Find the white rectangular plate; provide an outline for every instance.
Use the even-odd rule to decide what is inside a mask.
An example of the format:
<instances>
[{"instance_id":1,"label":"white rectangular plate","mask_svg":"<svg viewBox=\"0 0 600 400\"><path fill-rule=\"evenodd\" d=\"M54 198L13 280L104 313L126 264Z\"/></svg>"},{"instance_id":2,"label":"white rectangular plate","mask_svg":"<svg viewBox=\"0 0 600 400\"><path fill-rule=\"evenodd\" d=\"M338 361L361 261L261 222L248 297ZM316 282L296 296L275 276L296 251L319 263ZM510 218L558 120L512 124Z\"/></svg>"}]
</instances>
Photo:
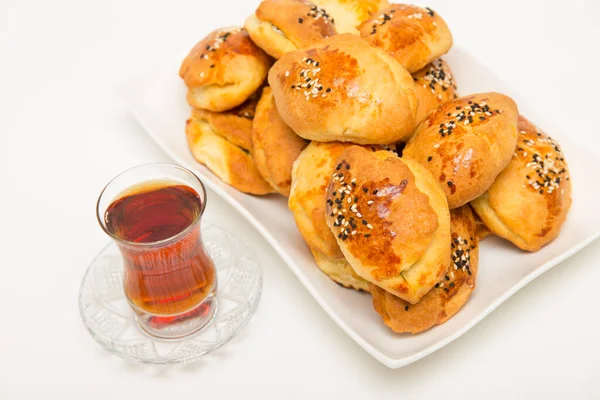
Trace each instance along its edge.
<instances>
[{"instance_id":1,"label":"white rectangular plate","mask_svg":"<svg viewBox=\"0 0 600 400\"><path fill-rule=\"evenodd\" d=\"M599 236L600 208L593 204L599 196L599 185L584 185L596 181L594 161L595 157L569 141L566 132L555 132L542 121L534 121L563 145L573 179L573 206L559 238L537 253L525 253L497 238L486 239L481 245L479 274L476 288L467 304L457 315L444 324L417 335L396 334L384 325L380 317L373 309L370 296L340 287L320 272L297 230L284 198L276 195L257 197L243 194L223 183L207 169L195 161L188 149L184 131L185 123L191 112L185 100L186 90L177 73L178 62L174 62L172 70L142 75L118 87L119 95L152 138L177 162L198 174L209 187L240 212L264 237L278 253L310 293L338 325L370 354L390 368L399 368L417 360L439 349L465 333L513 294L535 278L582 248ZM506 85L474 58L459 48L455 48L445 58L453 69L461 95L494 90L512 95L523 111L527 96L508 89Z\"/></svg>"}]
</instances>

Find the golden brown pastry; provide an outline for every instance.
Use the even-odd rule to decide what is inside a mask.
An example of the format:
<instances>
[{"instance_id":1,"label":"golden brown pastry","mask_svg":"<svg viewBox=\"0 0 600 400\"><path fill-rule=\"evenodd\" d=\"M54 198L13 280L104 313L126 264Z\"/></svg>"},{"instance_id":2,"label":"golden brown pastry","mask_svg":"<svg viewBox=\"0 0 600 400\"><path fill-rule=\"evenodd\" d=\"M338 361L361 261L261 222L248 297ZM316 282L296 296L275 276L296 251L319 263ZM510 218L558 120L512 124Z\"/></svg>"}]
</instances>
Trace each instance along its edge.
<instances>
[{"instance_id":1,"label":"golden brown pastry","mask_svg":"<svg viewBox=\"0 0 600 400\"><path fill-rule=\"evenodd\" d=\"M251 145L252 118L254 111L252 105L246 105L227 113L213 113L200 110L194 110L191 117L186 124L186 133L189 147L196 160L205 165L218 177L226 183L243 192L260 195L274 192L273 188L264 180L258 171L250 151ZM253 103L252 99L247 103Z\"/></svg>"},{"instance_id":2,"label":"golden brown pastry","mask_svg":"<svg viewBox=\"0 0 600 400\"><path fill-rule=\"evenodd\" d=\"M429 8L422 8L414 5L394 4L392 6L377 13L359 27L360 33L370 44L384 50L392 55L411 73L415 73L437 58L448 52L452 44L452 36L448 27L440 15Z\"/></svg>"},{"instance_id":3,"label":"golden brown pastry","mask_svg":"<svg viewBox=\"0 0 600 400\"><path fill-rule=\"evenodd\" d=\"M457 92L457 87L452 73L447 63L441 59L437 59L432 62L419 71L412 75L415 83L415 92L419 101L418 105L416 118L417 124L424 120L430 112L436 109L443 104L458 97Z\"/></svg>"},{"instance_id":4,"label":"golden brown pastry","mask_svg":"<svg viewBox=\"0 0 600 400\"><path fill-rule=\"evenodd\" d=\"M264 82L271 64L270 58L257 46L253 43L245 30L238 28L225 28L214 31L196 45L182 63L179 73L185 84L188 88L187 101L193 107L219 112L229 110L244 103Z\"/></svg>"},{"instance_id":5,"label":"golden brown pastry","mask_svg":"<svg viewBox=\"0 0 600 400\"><path fill-rule=\"evenodd\" d=\"M265 180L282 195L289 196L292 179L292 167L294 162L308 143L287 126L280 117L276 108L270 87L265 87L257 107L252 130L253 154L258 170Z\"/></svg>"},{"instance_id":6,"label":"golden brown pastry","mask_svg":"<svg viewBox=\"0 0 600 400\"><path fill-rule=\"evenodd\" d=\"M382 317L385 323L394 331L400 333L418 333L445 322L457 313L467 301L475 287L478 268L478 254L479 248L475 221L470 206L466 205L451 211L451 242L452 262L443 279L439 282L416 304L411 304L375 285L370 284L374 308Z\"/></svg>"},{"instance_id":7,"label":"golden brown pastry","mask_svg":"<svg viewBox=\"0 0 600 400\"><path fill-rule=\"evenodd\" d=\"M485 194L471 202L472 205L485 224L493 233L510 241L521 249L529 251L537 251L557 237L571 205L571 185L568 167L561 149L557 142L542 132L526 118L519 116L518 128L520 133L515 154L506 168L500 174Z\"/></svg>"},{"instance_id":8,"label":"golden brown pastry","mask_svg":"<svg viewBox=\"0 0 600 400\"><path fill-rule=\"evenodd\" d=\"M358 36L343 33L321 41L309 48L288 53L277 62L269 72L269 82L281 117L298 135L306 139L320 141L347 141L362 144L382 144L391 143L409 136L414 127L417 104L413 80L406 70L385 52L371 46Z\"/></svg>"},{"instance_id":9,"label":"golden brown pastry","mask_svg":"<svg viewBox=\"0 0 600 400\"><path fill-rule=\"evenodd\" d=\"M245 102L241 105L227 112L215 112L199 109L192 109L192 115L194 119L206 121L210 126L213 132L227 140L232 144L241 148L246 151L251 152L253 151L252 133L253 121L255 117L255 111L261 93L255 93Z\"/></svg>"},{"instance_id":10,"label":"golden brown pastry","mask_svg":"<svg viewBox=\"0 0 600 400\"><path fill-rule=\"evenodd\" d=\"M403 157L415 160L432 172L441 185L447 197L450 209L457 208L483 194L491 185L496 177L509 163L513 155L517 139L517 106L511 98L497 93L484 93L459 98L446 103L429 115L418 127L403 151Z\"/></svg>"},{"instance_id":11,"label":"golden brown pastry","mask_svg":"<svg viewBox=\"0 0 600 400\"><path fill-rule=\"evenodd\" d=\"M369 18L373 14L389 6L388 0L311 0L314 4L325 9L334 20L337 33L346 33L359 34L358 30L358 26Z\"/></svg>"},{"instance_id":12,"label":"golden brown pastry","mask_svg":"<svg viewBox=\"0 0 600 400\"><path fill-rule=\"evenodd\" d=\"M335 35L334 21L325 10L308 1L302 0L263 0L255 12L246 20L245 27L255 43L271 56L278 59L286 53L306 46L316 41Z\"/></svg>"},{"instance_id":13,"label":"golden brown pastry","mask_svg":"<svg viewBox=\"0 0 600 400\"><path fill-rule=\"evenodd\" d=\"M336 169L331 177L328 189L326 215L328 224L349 264L360 277L413 304L419 301L435 284L441 280L449 265L450 259L450 220L447 202L442 189L430 172L414 161L402 159L387 151L372 152L357 146L352 146L342 152L337 161Z\"/></svg>"},{"instance_id":14,"label":"golden brown pastry","mask_svg":"<svg viewBox=\"0 0 600 400\"><path fill-rule=\"evenodd\" d=\"M334 236L326 223L325 207L326 191L331 175L335 169L335 163L338 156L352 144L336 142L327 143L321 142L311 142L304 150L294 164L292 176L292 185L288 205L293 215L300 233L309 247L319 268L333 280L341 285L359 290L369 290L366 281L356 275L352 269L347 263L338 245Z\"/></svg>"}]
</instances>

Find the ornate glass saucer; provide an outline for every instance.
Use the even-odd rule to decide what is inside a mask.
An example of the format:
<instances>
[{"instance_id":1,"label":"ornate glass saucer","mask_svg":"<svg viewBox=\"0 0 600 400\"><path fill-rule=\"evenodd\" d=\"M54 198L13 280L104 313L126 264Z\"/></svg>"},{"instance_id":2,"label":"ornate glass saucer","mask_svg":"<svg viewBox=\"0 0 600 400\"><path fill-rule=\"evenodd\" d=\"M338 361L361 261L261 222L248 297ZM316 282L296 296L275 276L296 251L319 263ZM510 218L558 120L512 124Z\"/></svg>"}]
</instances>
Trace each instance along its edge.
<instances>
[{"instance_id":1,"label":"ornate glass saucer","mask_svg":"<svg viewBox=\"0 0 600 400\"><path fill-rule=\"evenodd\" d=\"M255 312L260 300L262 289L262 273L258 260L252 251L239 238L208 221L204 221L202 227L205 248L216 265L218 282L217 299L217 310L211 322L199 332L181 339L162 340L148 335L137 324L135 314L126 300L123 288L123 266L120 253L116 245L112 243L103 249L94 259L86 272L81 285L79 299L80 314L86 327L93 337L102 347L123 358L145 363L163 364L195 361L202 356L218 348L233 338L250 320Z\"/></svg>"}]
</instances>

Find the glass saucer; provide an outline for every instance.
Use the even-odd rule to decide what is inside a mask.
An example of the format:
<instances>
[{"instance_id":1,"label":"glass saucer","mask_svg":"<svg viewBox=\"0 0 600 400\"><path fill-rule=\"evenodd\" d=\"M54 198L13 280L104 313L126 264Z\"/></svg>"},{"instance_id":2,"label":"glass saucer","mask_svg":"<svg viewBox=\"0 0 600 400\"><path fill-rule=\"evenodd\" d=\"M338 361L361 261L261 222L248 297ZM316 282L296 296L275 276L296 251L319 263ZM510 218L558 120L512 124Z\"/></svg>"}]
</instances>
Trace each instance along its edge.
<instances>
[{"instance_id":1,"label":"glass saucer","mask_svg":"<svg viewBox=\"0 0 600 400\"><path fill-rule=\"evenodd\" d=\"M80 289L79 302L80 313L86 327L93 337L102 347L123 358L145 363L163 364L195 361L202 356L220 347L234 337L250 320L254 314L260 300L262 289L262 273L258 260L252 251L238 238L229 232L205 220L202 226L202 235L206 249L216 265L218 281L217 298L217 310L212 321L199 332L181 339L162 340L148 335L138 326L134 314L125 297L123 287L123 266L120 252L114 243L109 244L96 256L87 270Z\"/></svg>"}]
</instances>

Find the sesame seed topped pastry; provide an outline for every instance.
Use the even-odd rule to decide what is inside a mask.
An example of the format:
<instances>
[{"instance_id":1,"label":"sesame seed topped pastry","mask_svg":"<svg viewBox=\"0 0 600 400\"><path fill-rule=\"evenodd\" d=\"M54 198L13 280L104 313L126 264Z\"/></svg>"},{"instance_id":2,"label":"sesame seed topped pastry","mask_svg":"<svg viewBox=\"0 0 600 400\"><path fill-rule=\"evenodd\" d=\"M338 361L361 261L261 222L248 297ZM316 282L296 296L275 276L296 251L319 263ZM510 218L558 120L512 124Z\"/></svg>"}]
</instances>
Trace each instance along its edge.
<instances>
[{"instance_id":1,"label":"sesame seed topped pastry","mask_svg":"<svg viewBox=\"0 0 600 400\"><path fill-rule=\"evenodd\" d=\"M417 105L413 80L406 70L390 56L381 50L373 47L359 37L351 34L342 34L325 39L308 48L288 53L275 63L269 74L269 80L278 110L283 120L300 136L308 140L325 141L346 141L362 144L384 144L396 142L410 135L414 128Z\"/></svg>"},{"instance_id":2,"label":"sesame seed topped pastry","mask_svg":"<svg viewBox=\"0 0 600 400\"><path fill-rule=\"evenodd\" d=\"M265 180L282 195L289 196L292 179L292 167L294 162L308 143L287 126L280 117L276 108L270 87L265 87L257 107L252 130L253 154L258 170Z\"/></svg>"},{"instance_id":3,"label":"sesame seed topped pastry","mask_svg":"<svg viewBox=\"0 0 600 400\"><path fill-rule=\"evenodd\" d=\"M457 92L457 87L452 73L447 63L441 59L437 59L432 62L419 71L412 75L415 82L415 92L419 101L416 118L417 124L424 120L430 112L436 109L441 105L449 101L458 97Z\"/></svg>"},{"instance_id":4,"label":"sesame seed topped pastry","mask_svg":"<svg viewBox=\"0 0 600 400\"><path fill-rule=\"evenodd\" d=\"M219 113L209 112L202 110L192 110L192 117L186 122L186 134L190 150L198 162L205 165L218 177L224 182L243 192L260 195L274 192L273 188L264 180L258 171L251 153L252 149L252 120L254 116L254 109L257 99L253 97L245 104L229 112Z\"/></svg>"},{"instance_id":5,"label":"sesame seed topped pastry","mask_svg":"<svg viewBox=\"0 0 600 400\"><path fill-rule=\"evenodd\" d=\"M278 59L286 53L306 46L316 41L335 35L334 21L325 10L308 1L302 0L263 0L255 12L246 20L245 27L255 43L271 56Z\"/></svg>"},{"instance_id":6,"label":"sesame seed topped pastry","mask_svg":"<svg viewBox=\"0 0 600 400\"><path fill-rule=\"evenodd\" d=\"M328 187L326 213L327 223L335 237L346 259L357 275L412 304L416 303L438 282L442 279L450 263L450 219L447 201L441 188L429 171L415 161L402 159L387 151L372 152L357 146L352 146L343 151L339 157Z\"/></svg>"},{"instance_id":7,"label":"sesame seed topped pastry","mask_svg":"<svg viewBox=\"0 0 600 400\"><path fill-rule=\"evenodd\" d=\"M451 211L451 242L452 262L443 279L439 282L416 304L411 304L375 285L370 285L374 308L382 317L385 324L398 333L418 333L445 322L457 313L466 303L475 287L478 268L478 255L479 247L474 216L470 206L466 205Z\"/></svg>"},{"instance_id":8,"label":"sesame seed topped pastry","mask_svg":"<svg viewBox=\"0 0 600 400\"><path fill-rule=\"evenodd\" d=\"M568 167L561 149L557 143L524 117L519 116L518 125L519 132L517 147L513 157L507 167L500 174L485 194L470 203L488 228L495 234L508 240L523 250L536 251L557 237L571 205L571 185Z\"/></svg>"},{"instance_id":9,"label":"sesame seed topped pastry","mask_svg":"<svg viewBox=\"0 0 600 400\"><path fill-rule=\"evenodd\" d=\"M253 43L245 30L238 28L225 28L214 31L196 45L182 63L179 74L188 88L187 101L192 107L218 112L229 110L242 104L263 84L271 64L271 59L257 46Z\"/></svg>"},{"instance_id":10,"label":"sesame seed topped pastry","mask_svg":"<svg viewBox=\"0 0 600 400\"><path fill-rule=\"evenodd\" d=\"M314 4L327 10L334 20L337 33L346 33L359 34L358 30L358 26L369 18L373 14L389 6L388 0L312 0Z\"/></svg>"},{"instance_id":11,"label":"sesame seed topped pastry","mask_svg":"<svg viewBox=\"0 0 600 400\"><path fill-rule=\"evenodd\" d=\"M303 151L293 166L291 191L288 202L288 206L292 213L299 231L310 249L319 268L333 280L341 285L359 290L368 290L367 282L358 276L346 261L342 252L337 244L336 239L327 225L325 211L326 191L331 175L335 169L335 163L339 155L353 144L336 142L311 142Z\"/></svg>"},{"instance_id":12,"label":"sesame seed topped pastry","mask_svg":"<svg viewBox=\"0 0 600 400\"><path fill-rule=\"evenodd\" d=\"M444 20L435 12L429 8L422 8L414 5L394 4L392 6L377 13L359 27L361 36L371 44L384 50L392 55L411 73L415 73L448 51L452 45L452 35Z\"/></svg>"},{"instance_id":13,"label":"sesame seed topped pastry","mask_svg":"<svg viewBox=\"0 0 600 400\"><path fill-rule=\"evenodd\" d=\"M430 114L418 127L404 149L403 157L415 160L428 169L440 183L447 197L450 209L459 207L482 195L492 184L497 176L508 164L512 158L517 141L517 121L518 111L515 102L507 96L496 93L484 93L462 97L448 102Z\"/></svg>"}]
</instances>

